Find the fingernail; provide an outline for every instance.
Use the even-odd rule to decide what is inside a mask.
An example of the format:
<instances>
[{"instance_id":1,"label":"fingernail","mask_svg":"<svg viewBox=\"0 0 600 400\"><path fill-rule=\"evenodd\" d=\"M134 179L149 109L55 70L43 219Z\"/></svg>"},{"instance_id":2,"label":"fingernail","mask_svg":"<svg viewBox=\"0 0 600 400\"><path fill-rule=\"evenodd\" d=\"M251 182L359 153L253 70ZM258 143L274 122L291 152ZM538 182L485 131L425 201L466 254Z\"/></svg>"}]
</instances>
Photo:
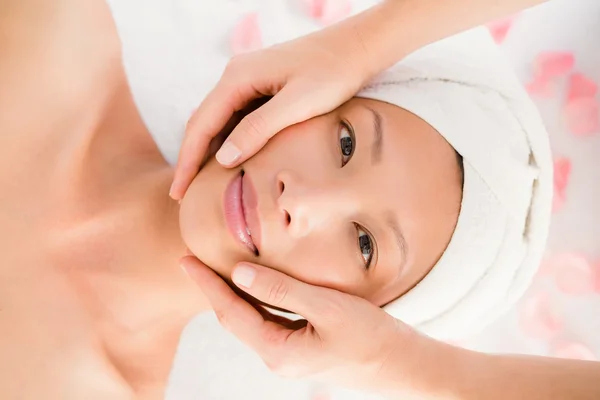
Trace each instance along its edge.
<instances>
[{"instance_id":1,"label":"fingernail","mask_svg":"<svg viewBox=\"0 0 600 400\"><path fill-rule=\"evenodd\" d=\"M184 255L183 256L179 258L178 262L181 268L186 271L189 269L191 264L193 264L189 258L189 255L193 255L186 245L186 250Z\"/></svg>"},{"instance_id":2,"label":"fingernail","mask_svg":"<svg viewBox=\"0 0 600 400\"><path fill-rule=\"evenodd\" d=\"M180 267L189 278L190 276L187 266L183 264L180 264Z\"/></svg>"},{"instance_id":3,"label":"fingernail","mask_svg":"<svg viewBox=\"0 0 600 400\"><path fill-rule=\"evenodd\" d=\"M173 182L170 188L169 192L169 196L174 199L173 194L176 189L176 182Z\"/></svg>"},{"instance_id":4,"label":"fingernail","mask_svg":"<svg viewBox=\"0 0 600 400\"><path fill-rule=\"evenodd\" d=\"M241 151L230 141L226 141L221 147L219 151L217 152L216 157L218 162L222 164L227 165L234 163L238 159L239 159L241 155Z\"/></svg>"},{"instance_id":5,"label":"fingernail","mask_svg":"<svg viewBox=\"0 0 600 400\"><path fill-rule=\"evenodd\" d=\"M254 268L247 266L239 266L233 271L232 278L233 282L240 286L244 287L249 288L251 287L256 275L256 271Z\"/></svg>"}]
</instances>

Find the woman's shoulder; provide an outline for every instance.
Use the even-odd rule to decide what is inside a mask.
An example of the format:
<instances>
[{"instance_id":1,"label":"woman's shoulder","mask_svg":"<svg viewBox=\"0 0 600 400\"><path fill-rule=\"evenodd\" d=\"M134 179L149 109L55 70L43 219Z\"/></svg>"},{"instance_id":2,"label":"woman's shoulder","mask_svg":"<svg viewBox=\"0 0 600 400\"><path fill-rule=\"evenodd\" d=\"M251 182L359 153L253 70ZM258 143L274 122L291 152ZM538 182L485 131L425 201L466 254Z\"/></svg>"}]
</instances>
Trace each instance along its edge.
<instances>
[{"instance_id":1,"label":"woman's shoulder","mask_svg":"<svg viewBox=\"0 0 600 400\"><path fill-rule=\"evenodd\" d=\"M119 41L107 6L103 0L82 1L70 0L47 1L43 0L9 0L0 3L0 24L3 30L0 39L0 125L3 141L15 135L30 137L42 134L50 127L63 122L69 112L79 111L86 101L92 100L106 88L106 78L118 73L120 49Z\"/></svg>"},{"instance_id":2,"label":"woman's shoulder","mask_svg":"<svg viewBox=\"0 0 600 400\"><path fill-rule=\"evenodd\" d=\"M105 69L120 56L120 44L108 6L104 0L59 0L50 2L43 0L8 0L0 3L0 22L2 26L2 34L0 38L0 60L2 79L21 77L13 80L23 84L21 89L41 93L66 81L80 80ZM26 80L45 84L40 86L24 85ZM77 91L77 87L71 84L70 91ZM65 78L60 81L53 81L52 78Z\"/></svg>"},{"instance_id":3,"label":"woman's shoulder","mask_svg":"<svg viewBox=\"0 0 600 400\"><path fill-rule=\"evenodd\" d=\"M120 43L108 7L103 0L82 1L78 0L8 0L0 2L0 88L0 174L17 165L24 165L24 160L35 160L30 154L38 154L41 148L55 147L59 136L69 135L76 129L90 123L93 108L99 110L111 95L111 82L116 82L122 68L120 60Z\"/></svg>"}]
</instances>

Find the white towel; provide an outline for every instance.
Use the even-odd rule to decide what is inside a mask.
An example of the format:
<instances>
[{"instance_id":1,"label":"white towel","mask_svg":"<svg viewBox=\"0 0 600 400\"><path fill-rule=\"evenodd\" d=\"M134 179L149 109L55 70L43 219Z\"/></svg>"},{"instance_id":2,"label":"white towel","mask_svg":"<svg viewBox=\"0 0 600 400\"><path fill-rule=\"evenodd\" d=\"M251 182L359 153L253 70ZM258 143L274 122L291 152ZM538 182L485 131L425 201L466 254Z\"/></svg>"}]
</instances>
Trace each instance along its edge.
<instances>
[{"instance_id":1,"label":"white towel","mask_svg":"<svg viewBox=\"0 0 600 400\"><path fill-rule=\"evenodd\" d=\"M429 335L444 339L460 338L477 332L505 312L523 293L531 281L540 262L549 229L552 193L552 162L547 134L537 110L513 73L511 68L485 29L478 28L433 44L415 53L375 79L359 96L389 102L412 112L433 126L463 156L464 172L463 198L457 226L447 249L428 275L415 288L385 307L389 313Z\"/></svg>"},{"instance_id":2,"label":"white towel","mask_svg":"<svg viewBox=\"0 0 600 400\"><path fill-rule=\"evenodd\" d=\"M539 263L548 231L552 188L551 158L546 133L536 110L495 45L484 30L474 30L423 48L376 79L360 96L386 101L411 111L432 125L463 156L465 171L463 200L457 228L445 253L429 274L412 290L385 308L391 314L436 338L457 338L476 332L508 309L528 286ZM231 54L227 43L233 27L247 12L257 12L263 43L267 46L305 34L319 28L318 24L299 13L297 1L275 0L231 0L213 1L183 0L108 0L122 40L125 67L135 100L142 116L167 161L175 163L187 118L217 81ZM355 0L354 13L375 2L371 0Z\"/></svg>"}]
</instances>

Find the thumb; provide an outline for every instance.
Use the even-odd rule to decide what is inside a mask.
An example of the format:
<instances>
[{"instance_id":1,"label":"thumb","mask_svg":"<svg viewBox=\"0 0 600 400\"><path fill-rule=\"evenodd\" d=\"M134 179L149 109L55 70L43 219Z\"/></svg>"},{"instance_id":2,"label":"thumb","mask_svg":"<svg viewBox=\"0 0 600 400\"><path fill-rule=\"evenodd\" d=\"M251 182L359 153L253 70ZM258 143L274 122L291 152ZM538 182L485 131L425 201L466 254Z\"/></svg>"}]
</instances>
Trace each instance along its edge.
<instances>
[{"instance_id":1,"label":"thumb","mask_svg":"<svg viewBox=\"0 0 600 400\"><path fill-rule=\"evenodd\" d=\"M323 312L333 301L337 292L331 289L309 285L272 269L253 264L244 263L237 266L232 273L232 280L238 287L255 298L271 306L284 309L300 315L308 320L314 326L318 327Z\"/></svg>"},{"instance_id":2,"label":"thumb","mask_svg":"<svg viewBox=\"0 0 600 400\"><path fill-rule=\"evenodd\" d=\"M320 110L316 110L314 105L305 90L298 92L293 85L287 85L267 102L256 110L244 117L230 135L216 155L217 161L227 167L235 167L254 155L275 135L287 127L306 120L317 115Z\"/></svg>"}]
</instances>

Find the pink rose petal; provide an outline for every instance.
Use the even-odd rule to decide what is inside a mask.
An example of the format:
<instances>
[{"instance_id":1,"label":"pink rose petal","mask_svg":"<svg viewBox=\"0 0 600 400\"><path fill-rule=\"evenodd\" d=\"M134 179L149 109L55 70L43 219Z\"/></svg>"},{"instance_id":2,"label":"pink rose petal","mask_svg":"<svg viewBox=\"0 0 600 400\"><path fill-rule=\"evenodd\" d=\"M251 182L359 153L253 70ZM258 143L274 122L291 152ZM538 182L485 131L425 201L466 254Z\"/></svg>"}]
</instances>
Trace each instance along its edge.
<instances>
[{"instance_id":1,"label":"pink rose petal","mask_svg":"<svg viewBox=\"0 0 600 400\"><path fill-rule=\"evenodd\" d=\"M579 73L575 73L570 76L568 85L567 94L567 101L569 102L581 98L591 98L595 97L598 91L598 85L591 79L583 74Z\"/></svg>"},{"instance_id":2,"label":"pink rose petal","mask_svg":"<svg viewBox=\"0 0 600 400\"><path fill-rule=\"evenodd\" d=\"M519 323L522 330L528 335L535 338L547 340L551 339L562 330L563 324L562 319L557 310L553 308L547 294L543 293L538 293L526 299L520 306L519 319Z\"/></svg>"},{"instance_id":3,"label":"pink rose petal","mask_svg":"<svg viewBox=\"0 0 600 400\"><path fill-rule=\"evenodd\" d=\"M344 19L349 16L352 10L351 0L327 0L321 21L325 25L330 25L340 21Z\"/></svg>"},{"instance_id":4,"label":"pink rose petal","mask_svg":"<svg viewBox=\"0 0 600 400\"><path fill-rule=\"evenodd\" d=\"M304 3L310 16L324 25L329 25L337 22L345 18L350 15L352 8L351 0L304 0Z\"/></svg>"},{"instance_id":5,"label":"pink rose petal","mask_svg":"<svg viewBox=\"0 0 600 400\"><path fill-rule=\"evenodd\" d=\"M311 396L311 400L331 400L331 396L329 391L323 387L319 387L314 389L313 388L313 392Z\"/></svg>"},{"instance_id":6,"label":"pink rose petal","mask_svg":"<svg viewBox=\"0 0 600 400\"><path fill-rule=\"evenodd\" d=\"M600 131L600 108L598 102L595 98L575 98L567 103L564 109L564 112L568 129L575 135L589 135Z\"/></svg>"},{"instance_id":7,"label":"pink rose petal","mask_svg":"<svg viewBox=\"0 0 600 400\"><path fill-rule=\"evenodd\" d=\"M525 85L526 90L531 96L543 98L549 98L554 96L557 92L557 83L547 76L538 75L529 83Z\"/></svg>"},{"instance_id":8,"label":"pink rose petal","mask_svg":"<svg viewBox=\"0 0 600 400\"><path fill-rule=\"evenodd\" d=\"M534 63L535 75L539 77L551 78L567 74L573 68L575 61L574 55L569 52L541 52L536 58Z\"/></svg>"},{"instance_id":9,"label":"pink rose petal","mask_svg":"<svg viewBox=\"0 0 600 400\"><path fill-rule=\"evenodd\" d=\"M553 202L552 207L553 207L552 211L556 213L557 212L561 210L563 208L566 201L565 195L560 193L555 192L553 198Z\"/></svg>"},{"instance_id":10,"label":"pink rose petal","mask_svg":"<svg viewBox=\"0 0 600 400\"><path fill-rule=\"evenodd\" d=\"M565 157L555 158L554 165L554 184L559 190L563 191L566 187L568 183L571 172L572 165L570 159Z\"/></svg>"},{"instance_id":11,"label":"pink rose petal","mask_svg":"<svg viewBox=\"0 0 600 400\"><path fill-rule=\"evenodd\" d=\"M569 180L571 172L571 161L567 158L557 158L554 162L554 187L553 208L553 212L556 212L560 210L564 204L566 200L566 190Z\"/></svg>"},{"instance_id":12,"label":"pink rose petal","mask_svg":"<svg viewBox=\"0 0 600 400\"><path fill-rule=\"evenodd\" d=\"M515 16L511 16L490 22L487 26L494 40L497 44L501 44L504 40L514 21Z\"/></svg>"},{"instance_id":13,"label":"pink rose petal","mask_svg":"<svg viewBox=\"0 0 600 400\"><path fill-rule=\"evenodd\" d=\"M257 50L262 47L262 42L261 33L258 21L258 13L250 13L245 15L235 27L232 33L231 40L231 48L234 55L240 54Z\"/></svg>"},{"instance_id":14,"label":"pink rose petal","mask_svg":"<svg viewBox=\"0 0 600 400\"><path fill-rule=\"evenodd\" d=\"M303 3L309 16L315 19L317 19L321 18L326 0L303 0Z\"/></svg>"},{"instance_id":15,"label":"pink rose petal","mask_svg":"<svg viewBox=\"0 0 600 400\"><path fill-rule=\"evenodd\" d=\"M592 264L592 268L594 277L594 292L598 294L600 294L600 261L599 261Z\"/></svg>"},{"instance_id":16,"label":"pink rose petal","mask_svg":"<svg viewBox=\"0 0 600 400\"><path fill-rule=\"evenodd\" d=\"M594 290L595 282L595 276L592 267L586 258L582 255L570 253L566 253L558 256L554 259L555 267L555 283L557 287L561 292L573 295L590 293Z\"/></svg>"},{"instance_id":17,"label":"pink rose petal","mask_svg":"<svg viewBox=\"0 0 600 400\"><path fill-rule=\"evenodd\" d=\"M583 294L593 292L600 293L600 261L592 263L583 255L575 253L544 254L537 276L539 278L552 278L558 289L567 294Z\"/></svg>"},{"instance_id":18,"label":"pink rose petal","mask_svg":"<svg viewBox=\"0 0 600 400\"><path fill-rule=\"evenodd\" d=\"M563 341L552 345L551 354L554 357L572 359L593 361L597 361L597 359L593 352L589 348L582 344L577 342Z\"/></svg>"}]
</instances>

